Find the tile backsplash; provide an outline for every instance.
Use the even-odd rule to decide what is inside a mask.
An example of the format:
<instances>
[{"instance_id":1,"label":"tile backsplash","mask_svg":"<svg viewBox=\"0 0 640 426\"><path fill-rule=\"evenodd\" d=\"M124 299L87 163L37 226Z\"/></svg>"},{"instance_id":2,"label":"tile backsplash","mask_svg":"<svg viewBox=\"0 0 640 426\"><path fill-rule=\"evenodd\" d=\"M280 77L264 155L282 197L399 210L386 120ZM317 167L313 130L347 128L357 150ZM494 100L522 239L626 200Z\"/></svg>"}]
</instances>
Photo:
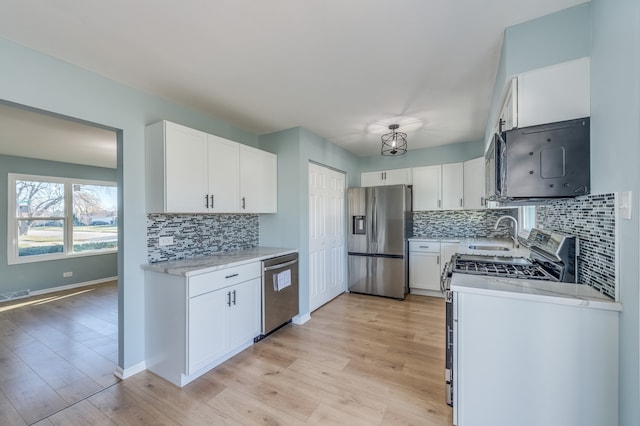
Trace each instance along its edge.
<instances>
[{"instance_id":1,"label":"tile backsplash","mask_svg":"<svg viewBox=\"0 0 640 426\"><path fill-rule=\"evenodd\" d=\"M583 196L571 199L552 201L546 205L536 207L536 223L545 229L577 236L579 241L578 281L589 285L615 299L615 279L616 275L615 260L616 197L614 193Z\"/></svg>"},{"instance_id":2,"label":"tile backsplash","mask_svg":"<svg viewBox=\"0 0 640 426\"><path fill-rule=\"evenodd\" d=\"M430 211L413 212L413 235L434 238L486 237L493 238L509 238L513 233L509 220L502 221L498 229L494 230L495 223L501 216L508 215L518 218L518 209L510 208L503 209L465 210Z\"/></svg>"},{"instance_id":3,"label":"tile backsplash","mask_svg":"<svg viewBox=\"0 0 640 426\"><path fill-rule=\"evenodd\" d=\"M213 215L197 214L148 214L147 219L147 258L150 263L162 261L188 258L222 252L259 246L259 224L258 215L234 214L217 214ZM175 244L159 246L159 237L172 236Z\"/></svg>"}]
</instances>

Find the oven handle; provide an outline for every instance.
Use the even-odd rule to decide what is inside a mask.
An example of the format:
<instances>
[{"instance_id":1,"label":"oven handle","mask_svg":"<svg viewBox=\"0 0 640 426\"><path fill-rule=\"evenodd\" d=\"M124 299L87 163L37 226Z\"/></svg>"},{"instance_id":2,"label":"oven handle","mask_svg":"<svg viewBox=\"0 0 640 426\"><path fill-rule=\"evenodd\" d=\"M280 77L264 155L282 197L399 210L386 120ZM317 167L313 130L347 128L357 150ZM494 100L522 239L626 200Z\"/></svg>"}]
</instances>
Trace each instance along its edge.
<instances>
[{"instance_id":1,"label":"oven handle","mask_svg":"<svg viewBox=\"0 0 640 426\"><path fill-rule=\"evenodd\" d=\"M446 262L443 268L443 272L441 276L440 283L440 288L442 293L444 293L446 289L444 284L446 279L448 278L448 274L449 262Z\"/></svg>"},{"instance_id":2,"label":"oven handle","mask_svg":"<svg viewBox=\"0 0 640 426\"><path fill-rule=\"evenodd\" d=\"M275 265L263 268L265 272L270 271L277 269L284 268L291 265L298 263L298 260L296 259L291 261Z\"/></svg>"}]
</instances>

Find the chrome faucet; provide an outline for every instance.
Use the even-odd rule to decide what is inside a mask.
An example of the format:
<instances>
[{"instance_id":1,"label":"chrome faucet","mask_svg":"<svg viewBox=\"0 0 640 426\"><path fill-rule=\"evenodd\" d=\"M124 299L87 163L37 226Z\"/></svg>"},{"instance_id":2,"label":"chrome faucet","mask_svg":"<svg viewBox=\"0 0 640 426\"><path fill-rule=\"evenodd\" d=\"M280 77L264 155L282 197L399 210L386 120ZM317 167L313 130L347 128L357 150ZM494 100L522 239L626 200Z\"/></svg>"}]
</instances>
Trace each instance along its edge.
<instances>
[{"instance_id":1,"label":"chrome faucet","mask_svg":"<svg viewBox=\"0 0 640 426\"><path fill-rule=\"evenodd\" d=\"M496 222L493 230L497 230L500 223L503 219L509 219L514 222L513 223L514 235L510 237L513 241L513 247L515 248L519 248L519 242L517 237L518 231L518 224L517 219L512 216L506 215L505 216L501 216Z\"/></svg>"}]
</instances>

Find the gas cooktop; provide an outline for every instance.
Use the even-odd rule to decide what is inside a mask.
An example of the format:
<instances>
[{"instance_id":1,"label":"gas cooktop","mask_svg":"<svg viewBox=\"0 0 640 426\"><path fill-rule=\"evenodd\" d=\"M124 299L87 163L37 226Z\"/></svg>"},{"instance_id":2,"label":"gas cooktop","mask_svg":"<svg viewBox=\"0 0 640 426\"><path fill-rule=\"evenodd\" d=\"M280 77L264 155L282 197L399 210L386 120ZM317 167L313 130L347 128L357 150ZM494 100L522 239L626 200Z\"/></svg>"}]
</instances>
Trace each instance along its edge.
<instances>
[{"instance_id":1,"label":"gas cooktop","mask_svg":"<svg viewBox=\"0 0 640 426\"><path fill-rule=\"evenodd\" d=\"M488 256L474 255L456 255L452 260L452 272L490 276L513 278L548 280L559 280L547 272L543 267L527 258L521 257Z\"/></svg>"}]
</instances>

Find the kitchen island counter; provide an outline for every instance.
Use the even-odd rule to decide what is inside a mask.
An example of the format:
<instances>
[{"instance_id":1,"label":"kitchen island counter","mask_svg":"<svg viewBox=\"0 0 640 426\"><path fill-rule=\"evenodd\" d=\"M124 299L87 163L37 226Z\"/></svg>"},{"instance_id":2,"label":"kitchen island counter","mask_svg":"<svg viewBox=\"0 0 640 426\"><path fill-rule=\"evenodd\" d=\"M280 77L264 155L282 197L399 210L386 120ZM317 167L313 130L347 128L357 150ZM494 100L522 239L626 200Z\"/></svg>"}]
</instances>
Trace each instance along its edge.
<instances>
[{"instance_id":1,"label":"kitchen island counter","mask_svg":"<svg viewBox=\"0 0 640 426\"><path fill-rule=\"evenodd\" d=\"M550 303L616 311L622 311L622 305L588 285L584 284L563 283L548 281L497 277L459 273L453 273L451 281L451 291L456 292L495 296L500 297Z\"/></svg>"}]
</instances>

